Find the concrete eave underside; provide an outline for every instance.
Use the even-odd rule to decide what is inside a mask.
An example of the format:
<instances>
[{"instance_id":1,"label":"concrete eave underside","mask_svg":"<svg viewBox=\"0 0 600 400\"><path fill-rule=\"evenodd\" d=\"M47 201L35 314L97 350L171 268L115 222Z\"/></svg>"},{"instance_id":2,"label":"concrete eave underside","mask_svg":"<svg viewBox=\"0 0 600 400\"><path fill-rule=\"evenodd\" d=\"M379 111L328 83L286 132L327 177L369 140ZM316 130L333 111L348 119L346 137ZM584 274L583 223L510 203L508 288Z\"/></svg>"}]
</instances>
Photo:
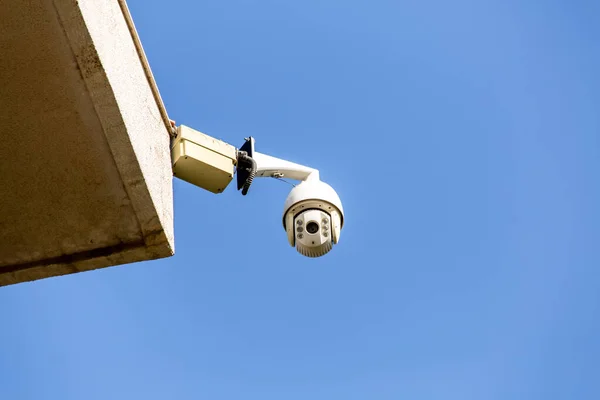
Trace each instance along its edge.
<instances>
[{"instance_id":1,"label":"concrete eave underside","mask_svg":"<svg viewBox=\"0 0 600 400\"><path fill-rule=\"evenodd\" d=\"M134 262L170 256L174 253L172 181L169 132L164 109L140 49L136 47L137 36L127 21L127 11L119 1L40 0L36 1L4 0L0 2L0 106L0 189L0 286Z\"/></svg>"}]
</instances>

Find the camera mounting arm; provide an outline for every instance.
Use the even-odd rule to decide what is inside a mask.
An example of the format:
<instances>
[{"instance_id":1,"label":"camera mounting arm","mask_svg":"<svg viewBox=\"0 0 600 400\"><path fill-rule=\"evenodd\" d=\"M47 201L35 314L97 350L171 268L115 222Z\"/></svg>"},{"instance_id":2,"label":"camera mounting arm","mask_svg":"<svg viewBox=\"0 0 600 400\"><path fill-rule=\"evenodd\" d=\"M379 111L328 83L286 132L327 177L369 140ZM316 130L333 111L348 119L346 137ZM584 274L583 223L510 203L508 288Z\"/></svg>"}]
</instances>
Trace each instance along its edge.
<instances>
[{"instance_id":1,"label":"camera mounting arm","mask_svg":"<svg viewBox=\"0 0 600 400\"><path fill-rule=\"evenodd\" d=\"M254 158L257 164L257 168L256 177L288 178L299 181L303 181L311 179L319 179L319 171L312 168L267 155L255 151Z\"/></svg>"},{"instance_id":2,"label":"camera mounting arm","mask_svg":"<svg viewBox=\"0 0 600 400\"><path fill-rule=\"evenodd\" d=\"M238 151L237 170L237 182L238 190L242 189L242 194L246 195L254 177L286 178L301 181L314 180L319 180L319 171L315 169L271 156L254 151L254 138L250 137Z\"/></svg>"}]
</instances>

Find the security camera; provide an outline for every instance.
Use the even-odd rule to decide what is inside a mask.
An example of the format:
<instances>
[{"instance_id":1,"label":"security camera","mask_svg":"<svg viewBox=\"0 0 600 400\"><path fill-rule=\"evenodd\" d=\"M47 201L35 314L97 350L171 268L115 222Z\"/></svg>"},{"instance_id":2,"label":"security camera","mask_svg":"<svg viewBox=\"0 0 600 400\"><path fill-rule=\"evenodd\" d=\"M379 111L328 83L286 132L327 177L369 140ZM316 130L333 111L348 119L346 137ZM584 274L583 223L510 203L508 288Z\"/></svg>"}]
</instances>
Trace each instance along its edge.
<instances>
[{"instance_id":1,"label":"security camera","mask_svg":"<svg viewBox=\"0 0 600 400\"><path fill-rule=\"evenodd\" d=\"M291 246L295 246L299 253L308 257L321 257L332 249L333 245L338 243L343 223L343 208L339 197L332 187L318 179L311 178L301 183L292 189L285 202L283 217L283 226L286 231L288 240Z\"/></svg>"},{"instance_id":2,"label":"security camera","mask_svg":"<svg viewBox=\"0 0 600 400\"><path fill-rule=\"evenodd\" d=\"M242 194L246 195L254 178L267 177L279 179L285 178L300 181L291 191L284 204L283 219L283 225L289 244L301 254L308 257L319 257L328 253L339 240L344 221L343 207L339 196L331 186L320 180L319 171L315 169L267 155L254 151L254 139L249 137L240 149L237 166L238 190L242 189Z\"/></svg>"},{"instance_id":3,"label":"security camera","mask_svg":"<svg viewBox=\"0 0 600 400\"><path fill-rule=\"evenodd\" d=\"M254 138L247 138L244 144L238 149L231 145L183 125L177 128L171 146L173 174L177 177L216 194L222 193L236 174L237 180L237 187L243 195L247 194L254 179L266 177L280 179L286 178L300 182L291 191L284 204L283 217L283 225L289 244L301 254L308 257L319 257L327 254L338 241L344 222L343 208L339 197L333 188L320 180L319 171L315 169L254 151Z\"/></svg>"}]
</instances>

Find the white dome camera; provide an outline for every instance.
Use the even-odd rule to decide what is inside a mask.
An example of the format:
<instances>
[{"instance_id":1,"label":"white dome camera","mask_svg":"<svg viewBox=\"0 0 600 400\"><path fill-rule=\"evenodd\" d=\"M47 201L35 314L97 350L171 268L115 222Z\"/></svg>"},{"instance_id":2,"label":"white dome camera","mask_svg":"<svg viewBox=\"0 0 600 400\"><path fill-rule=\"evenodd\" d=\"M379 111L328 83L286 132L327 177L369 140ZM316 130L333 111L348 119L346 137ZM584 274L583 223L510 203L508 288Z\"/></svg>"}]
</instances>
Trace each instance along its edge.
<instances>
[{"instance_id":1,"label":"white dome camera","mask_svg":"<svg viewBox=\"0 0 600 400\"><path fill-rule=\"evenodd\" d=\"M284 205L283 224L290 245L295 246L298 252L307 257L319 257L327 253L332 249L333 245L338 243L343 223L343 208L338 195L329 185L317 179L309 179L294 187L288 196Z\"/></svg>"},{"instance_id":2,"label":"white dome camera","mask_svg":"<svg viewBox=\"0 0 600 400\"><path fill-rule=\"evenodd\" d=\"M244 144L238 149L231 145L185 126L179 126L171 144L171 153L174 176L214 193L222 193L236 174L237 178L237 188L246 196L254 178L265 177L279 179L285 178L301 182L293 188L285 201L282 220L289 244L301 254L308 257L319 257L328 253L339 241L341 230L344 224L344 211L339 197L333 188L320 180L319 171L315 169L254 151L254 141L252 137L246 139Z\"/></svg>"},{"instance_id":3,"label":"white dome camera","mask_svg":"<svg viewBox=\"0 0 600 400\"><path fill-rule=\"evenodd\" d=\"M312 168L290 162L263 154L254 151L254 138L248 138L238 152L237 167L237 178L238 190L242 189L242 194L246 195L254 177L268 177L280 179L285 178L302 181L292 189L285 202L283 216L283 226L286 232L289 244L301 254L308 257L319 257L328 253L339 240L340 235L344 222L344 213L340 198L331 186L320 180L318 171Z\"/></svg>"}]
</instances>

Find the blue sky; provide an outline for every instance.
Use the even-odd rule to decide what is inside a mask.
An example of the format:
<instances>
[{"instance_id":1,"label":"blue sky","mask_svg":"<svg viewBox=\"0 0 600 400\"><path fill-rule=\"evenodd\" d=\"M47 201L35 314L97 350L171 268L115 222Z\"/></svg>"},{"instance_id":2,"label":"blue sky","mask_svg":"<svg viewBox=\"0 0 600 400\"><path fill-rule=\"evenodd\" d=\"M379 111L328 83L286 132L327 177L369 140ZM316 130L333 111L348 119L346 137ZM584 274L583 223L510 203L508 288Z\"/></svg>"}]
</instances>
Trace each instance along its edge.
<instances>
[{"instance_id":1,"label":"blue sky","mask_svg":"<svg viewBox=\"0 0 600 400\"><path fill-rule=\"evenodd\" d=\"M339 192L347 214L340 244L324 258L307 260L288 246L281 224L282 205L291 187L275 180L258 180L245 198L231 185L223 195L214 195L175 179L176 255L171 258L7 287L0 289L0 398L5 399L425 399L595 399L600 397L600 212L600 112L599 2L587 1L275 1L134 1L129 5L170 116L179 122L239 146L247 135L256 137L257 150L318 168L322 178Z\"/></svg>"}]
</instances>

